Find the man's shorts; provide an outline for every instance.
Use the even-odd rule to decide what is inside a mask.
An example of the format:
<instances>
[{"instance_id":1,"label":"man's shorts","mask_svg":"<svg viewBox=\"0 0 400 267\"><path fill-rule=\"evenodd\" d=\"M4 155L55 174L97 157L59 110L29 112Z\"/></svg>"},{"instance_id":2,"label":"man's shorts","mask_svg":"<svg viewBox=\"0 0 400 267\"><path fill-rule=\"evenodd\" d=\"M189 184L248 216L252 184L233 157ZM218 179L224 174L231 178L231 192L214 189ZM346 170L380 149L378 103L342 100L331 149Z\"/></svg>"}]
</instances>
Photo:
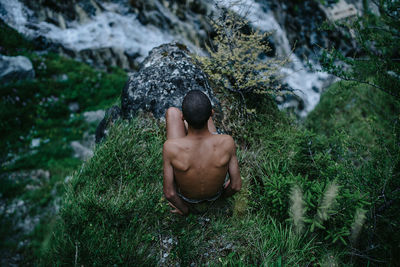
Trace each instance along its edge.
<instances>
[{"instance_id":1,"label":"man's shorts","mask_svg":"<svg viewBox=\"0 0 400 267\"><path fill-rule=\"evenodd\" d=\"M222 194L223 194L226 182L230 179L229 174L228 172L226 175L224 184L220 191L215 195L211 197L203 199L191 199L186 197L179 192L179 189L178 192L177 192L180 198L184 200L185 202L189 204L190 211L195 214L200 214L205 213L208 209L211 203L212 203L218 199L219 199Z\"/></svg>"}]
</instances>

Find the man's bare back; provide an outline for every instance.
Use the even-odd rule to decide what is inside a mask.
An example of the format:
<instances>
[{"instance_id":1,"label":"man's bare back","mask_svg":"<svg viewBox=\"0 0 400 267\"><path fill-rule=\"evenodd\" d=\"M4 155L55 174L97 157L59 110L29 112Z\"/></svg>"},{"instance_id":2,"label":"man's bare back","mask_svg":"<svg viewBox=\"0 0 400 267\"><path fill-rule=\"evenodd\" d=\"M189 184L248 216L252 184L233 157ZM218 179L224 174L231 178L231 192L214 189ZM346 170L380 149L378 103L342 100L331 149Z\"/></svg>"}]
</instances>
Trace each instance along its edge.
<instances>
[{"instance_id":1,"label":"man's bare back","mask_svg":"<svg viewBox=\"0 0 400 267\"><path fill-rule=\"evenodd\" d=\"M189 122L185 125L186 122L181 111L176 108L169 108L166 113L167 140L164 144L163 151L163 190L166 197L170 204L174 209L170 212L182 214L188 214L190 203L196 203L207 200L211 201L221 196L228 197L238 192L241 188L241 181L239 167L236 152L236 147L233 138L228 135L221 135L213 134L216 130L212 118L213 112L209 104L208 111L203 113L200 125L195 125L198 113L202 112L195 109L192 115L187 111L196 106L196 103L190 105L186 105L186 110L189 120L192 119L193 127ZM229 179L225 182L226 175L229 174Z\"/></svg>"},{"instance_id":2,"label":"man's bare back","mask_svg":"<svg viewBox=\"0 0 400 267\"><path fill-rule=\"evenodd\" d=\"M196 199L205 199L216 195L222 190L229 167L229 163L235 154L235 145L232 137L225 135L214 135L210 133L207 135L198 137L188 136L181 138L167 140L164 146L166 156L170 159L174 174L175 179L179 192L187 198Z\"/></svg>"}]
</instances>

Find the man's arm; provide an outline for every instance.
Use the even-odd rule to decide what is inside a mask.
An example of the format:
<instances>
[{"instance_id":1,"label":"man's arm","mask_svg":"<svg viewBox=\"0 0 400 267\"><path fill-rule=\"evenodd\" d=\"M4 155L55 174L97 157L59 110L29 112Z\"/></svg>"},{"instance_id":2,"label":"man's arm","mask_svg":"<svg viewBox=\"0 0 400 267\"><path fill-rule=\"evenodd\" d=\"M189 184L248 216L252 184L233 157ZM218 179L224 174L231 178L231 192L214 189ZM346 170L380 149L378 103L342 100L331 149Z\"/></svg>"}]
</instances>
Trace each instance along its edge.
<instances>
[{"instance_id":1,"label":"man's arm","mask_svg":"<svg viewBox=\"0 0 400 267\"><path fill-rule=\"evenodd\" d=\"M163 148L163 191L166 198L177 210L175 210L175 213L179 213L185 215L189 213L189 208L177 194L176 189L176 184L174 180L174 176L173 169L170 159L170 153L168 150L168 146L167 142L165 142Z\"/></svg>"},{"instance_id":2,"label":"man's arm","mask_svg":"<svg viewBox=\"0 0 400 267\"><path fill-rule=\"evenodd\" d=\"M234 195L235 193L240 191L242 184L237 156L236 153L236 146L233 140L233 138L231 138L231 156L230 160L228 164L228 170L230 178L230 179L225 186L224 194L223 195L224 197L228 197Z\"/></svg>"}]
</instances>

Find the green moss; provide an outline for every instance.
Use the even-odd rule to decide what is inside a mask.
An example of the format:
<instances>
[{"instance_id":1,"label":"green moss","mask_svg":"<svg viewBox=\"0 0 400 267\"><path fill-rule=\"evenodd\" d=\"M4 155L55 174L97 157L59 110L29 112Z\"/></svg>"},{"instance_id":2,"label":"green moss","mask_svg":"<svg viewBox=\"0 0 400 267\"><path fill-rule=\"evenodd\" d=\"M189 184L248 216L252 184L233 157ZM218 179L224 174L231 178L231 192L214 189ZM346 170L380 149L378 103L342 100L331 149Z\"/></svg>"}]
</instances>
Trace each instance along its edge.
<instances>
[{"instance_id":1,"label":"green moss","mask_svg":"<svg viewBox=\"0 0 400 267\"><path fill-rule=\"evenodd\" d=\"M54 153L69 153L66 143L71 140L81 139L83 133L87 128L80 115L83 111L91 110L104 109L117 101L127 76L121 69L115 69L110 73L98 71L85 64L53 54L41 55L29 54L36 72L36 80L26 81L3 85L1 92L0 124L1 132L0 136L3 141L1 145L1 155L2 161L7 160L7 154L29 149L29 145L32 139L39 138L49 142L40 149L47 150L46 154L56 147L58 151ZM79 103L79 114L72 114L67 106L73 102ZM65 147L61 152L60 148ZM33 163L37 166L41 164Z\"/></svg>"},{"instance_id":2,"label":"green moss","mask_svg":"<svg viewBox=\"0 0 400 267\"><path fill-rule=\"evenodd\" d=\"M19 34L18 32L11 28L7 25L0 19L0 54L5 54L11 56L18 55L22 53L26 53L34 49L34 44Z\"/></svg>"}]
</instances>

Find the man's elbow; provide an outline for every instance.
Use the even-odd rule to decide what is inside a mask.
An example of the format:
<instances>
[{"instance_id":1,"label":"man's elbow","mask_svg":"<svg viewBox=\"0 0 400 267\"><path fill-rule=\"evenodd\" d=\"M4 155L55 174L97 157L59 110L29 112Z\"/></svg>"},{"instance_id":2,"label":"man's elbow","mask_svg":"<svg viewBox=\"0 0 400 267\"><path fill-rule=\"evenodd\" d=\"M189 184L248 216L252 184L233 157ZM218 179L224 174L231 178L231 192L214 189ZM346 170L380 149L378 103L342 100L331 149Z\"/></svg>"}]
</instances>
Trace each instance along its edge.
<instances>
[{"instance_id":1,"label":"man's elbow","mask_svg":"<svg viewBox=\"0 0 400 267\"><path fill-rule=\"evenodd\" d=\"M232 191L236 192L235 193L240 191L242 186L242 184L240 180L239 182L235 183L234 182L231 186Z\"/></svg>"},{"instance_id":2,"label":"man's elbow","mask_svg":"<svg viewBox=\"0 0 400 267\"><path fill-rule=\"evenodd\" d=\"M164 194L166 199L169 201L171 201L172 198L173 200L176 196L176 192L175 192L172 190L164 190Z\"/></svg>"}]
</instances>

